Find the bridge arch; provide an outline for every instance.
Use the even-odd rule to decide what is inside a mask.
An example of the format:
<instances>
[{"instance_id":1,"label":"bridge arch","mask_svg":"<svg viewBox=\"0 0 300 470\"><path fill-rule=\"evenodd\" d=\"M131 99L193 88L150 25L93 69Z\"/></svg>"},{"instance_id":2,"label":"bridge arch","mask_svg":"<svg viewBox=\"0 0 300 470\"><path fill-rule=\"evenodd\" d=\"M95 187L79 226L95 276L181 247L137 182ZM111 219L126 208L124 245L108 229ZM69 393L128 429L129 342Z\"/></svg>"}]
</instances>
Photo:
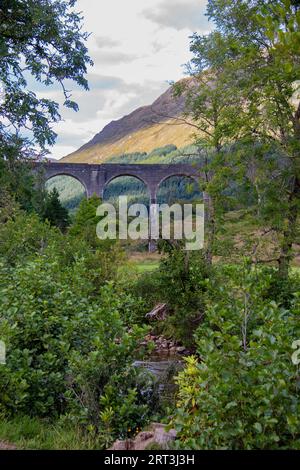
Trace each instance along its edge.
<instances>
[{"instance_id":1,"label":"bridge arch","mask_svg":"<svg viewBox=\"0 0 300 470\"><path fill-rule=\"evenodd\" d=\"M45 178L45 184L49 183L51 180L57 177L63 176L74 179L75 180L80 183L84 190L86 198L88 195L89 194L86 182L79 177L75 173L75 175L70 172L67 172L63 171L61 172L55 172L55 174L51 175L47 175Z\"/></svg>"},{"instance_id":2,"label":"bridge arch","mask_svg":"<svg viewBox=\"0 0 300 470\"><path fill-rule=\"evenodd\" d=\"M118 196L127 196L129 203L141 203L149 205L150 193L149 187L147 183L143 178L138 175L127 173L123 173L119 175L115 175L106 181L102 193L102 199L106 201L110 199L113 203L117 202Z\"/></svg>"},{"instance_id":3,"label":"bridge arch","mask_svg":"<svg viewBox=\"0 0 300 470\"><path fill-rule=\"evenodd\" d=\"M203 193L200 189L199 184L199 180L195 176L182 173L174 173L176 174L171 174L162 178L156 190L155 200L159 204L172 204L176 203L189 204L194 200L198 200L202 197Z\"/></svg>"},{"instance_id":4,"label":"bridge arch","mask_svg":"<svg viewBox=\"0 0 300 470\"><path fill-rule=\"evenodd\" d=\"M136 179L143 183L148 189L148 184L147 179L145 179L139 175L134 172L130 172L126 171L128 172L121 172L114 175L110 177L106 180L104 185L103 190L104 191L109 184L115 180L119 178L126 177L131 177Z\"/></svg>"},{"instance_id":5,"label":"bridge arch","mask_svg":"<svg viewBox=\"0 0 300 470\"><path fill-rule=\"evenodd\" d=\"M182 171L178 172L175 172L169 173L162 177L158 183L158 188L164 182L168 179L174 177L183 177L191 179L196 183L198 184L199 182L199 177L196 175L187 172L183 172Z\"/></svg>"}]
</instances>

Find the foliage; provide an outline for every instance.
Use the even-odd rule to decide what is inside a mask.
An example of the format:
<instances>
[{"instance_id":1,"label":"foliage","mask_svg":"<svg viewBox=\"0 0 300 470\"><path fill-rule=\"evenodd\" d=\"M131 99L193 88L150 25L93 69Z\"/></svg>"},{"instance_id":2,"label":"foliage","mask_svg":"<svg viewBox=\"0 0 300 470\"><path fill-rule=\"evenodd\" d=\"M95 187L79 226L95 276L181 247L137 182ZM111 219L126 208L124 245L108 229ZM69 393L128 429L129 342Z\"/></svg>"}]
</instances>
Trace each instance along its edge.
<instances>
[{"instance_id":1,"label":"foliage","mask_svg":"<svg viewBox=\"0 0 300 470\"><path fill-rule=\"evenodd\" d=\"M41 254L48 244L53 240L58 237L58 230L54 228L50 227L49 223L43 223L36 214L31 214L29 215L18 209L14 214L10 213L8 219L5 224L0 224L0 259L13 266L26 260L38 254Z\"/></svg>"},{"instance_id":2,"label":"foliage","mask_svg":"<svg viewBox=\"0 0 300 470\"><path fill-rule=\"evenodd\" d=\"M67 209L63 207L61 203L59 197L59 193L55 187L46 197L45 205L44 210L42 215L43 219L49 221L50 225L55 226L59 228L64 232L70 223L69 215Z\"/></svg>"},{"instance_id":3,"label":"foliage","mask_svg":"<svg viewBox=\"0 0 300 470\"><path fill-rule=\"evenodd\" d=\"M11 195L9 191L7 191L4 187L0 187L0 228L2 223L3 224L4 224L13 217L14 217L19 208L18 209L18 205L15 200Z\"/></svg>"},{"instance_id":4,"label":"foliage","mask_svg":"<svg viewBox=\"0 0 300 470\"><path fill-rule=\"evenodd\" d=\"M80 260L63 271L56 261L43 257L38 257L34 261L13 269L1 266L1 338L5 341L7 348L7 364L1 368L1 407L11 413L22 412L30 415L47 416L57 415L65 411L70 400L78 407L87 401L81 412L89 419L99 421L99 415L95 415L95 407L104 392L105 386L123 374L129 373L133 355L139 340L144 333L142 329L134 328L130 334L126 332L119 310L120 302L110 285L104 286L100 295L100 304L91 298L92 286L87 277L84 263Z\"/></svg>"},{"instance_id":5,"label":"foliage","mask_svg":"<svg viewBox=\"0 0 300 470\"><path fill-rule=\"evenodd\" d=\"M205 308L205 294L209 277L210 270L201 251L191 253L184 250L180 243L178 246L166 243L163 248L166 255L162 260L159 270L160 282L160 288L162 300L166 302L170 310L170 314L166 327L173 336L189 347L194 345L193 337L194 331L202 320Z\"/></svg>"},{"instance_id":6,"label":"foliage","mask_svg":"<svg viewBox=\"0 0 300 470\"><path fill-rule=\"evenodd\" d=\"M1 188L11 195L21 208L29 212L35 209L39 209L39 207L36 203L35 199L38 195L42 200L44 196L44 192L37 193L34 183L34 179L29 166L18 160L19 153L15 148L6 160L2 160L1 155L1 149L0 151L0 184ZM1 148L1 142L0 147Z\"/></svg>"},{"instance_id":7,"label":"foliage","mask_svg":"<svg viewBox=\"0 0 300 470\"><path fill-rule=\"evenodd\" d=\"M99 381L94 373L92 376L88 372L88 378L89 382L84 384L83 380L84 376L76 377L76 394L80 393L82 398L81 403L81 409L77 407L73 408L73 422L90 422L89 429L93 433L101 447L106 448L116 439L126 439L134 437L149 421L154 412L159 411L158 389L154 377L149 373L143 371L136 367L126 368L122 369L120 364L120 368L114 367L114 372L107 382L103 389L102 394L99 399ZM99 367L95 367L95 374L99 372ZM90 388L90 383L94 383L94 388Z\"/></svg>"},{"instance_id":8,"label":"foliage","mask_svg":"<svg viewBox=\"0 0 300 470\"><path fill-rule=\"evenodd\" d=\"M8 159L15 158L14 152L24 156L34 153L31 148L33 143L40 145L42 149L48 144L53 145L56 135L52 128L52 123L59 120L58 104L50 99L38 98L36 94L29 89L28 84L30 77L46 87L57 83L62 86L65 99L64 106L77 110L77 105L71 100L71 96L65 87L65 80L70 80L87 90L87 82L84 76L87 69L87 65L92 63L87 54L87 49L84 43L88 36L82 29L82 17L74 11L75 0L66 1L62 0L28 0L24 1L16 0L3 0L1 4L0 17L0 55L1 61L0 80L4 86L5 93L3 102L0 107L0 157ZM29 137L25 137L25 128Z\"/></svg>"},{"instance_id":9,"label":"foliage","mask_svg":"<svg viewBox=\"0 0 300 470\"><path fill-rule=\"evenodd\" d=\"M61 204L68 209L70 214L74 213L83 198L86 197L85 189L81 183L77 180L69 176L66 175L62 176L57 176L49 179L46 183L46 187L47 191L51 191L55 187L59 192Z\"/></svg>"},{"instance_id":10,"label":"foliage","mask_svg":"<svg viewBox=\"0 0 300 470\"><path fill-rule=\"evenodd\" d=\"M240 103L236 108L236 113L231 116L231 124L228 128L228 134L233 140L246 138L246 142L260 140L264 145L271 144L279 147L276 177L278 181L277 191L271 192L271 205L278 206L278 201L282 202L281 215L281 226L282 240L281 251L278 259L279 273L282 278L287 278L289 264L292 258L292 246L295 240L300 191L299 170L300 130L299 75L300 59L299 50L299 3L286 0L262 2L258 0L251 2L241 0L234 2L227 0L210 0L208 6L208 16L216 22L217 32L227 45L224 56L223 77L231 92ZM225 59L228 54L232 55L231 60ZM268 179L265 173L264 181Z\"/></svg>"},{"instance_id":11,"label":"foliage","mask_svg":"<svg viewBox=\"0 0 300 470\"><path fill-rule=\"evenodd\" d=\"M54 422L47 419L43 419L24 415L20 415L13 418L1 415L0 424L0 440L14 444L18 450L47 450L51 449L60 450L76 450L82 449L89 450L97 448L97 444L91 433L83 434L79 426L75 427L73 425L65 423L63 419Z\"/></svg>"},{"instance_id":12,"label":"foliage","mask_svg":"<svg viewBox=\"0 0 300 470\"><path fill-rule=\"evenodd\" d=\"M188 357L186 367L178 376L179 391L177 409L173 421L178 433L178 443L179 448L206 449L278 449L299 448L299 371L292 361L292 342L299 337L299 284L290 310L284 309L265 296L272 279L270 271L265 272L247 266L238 268L230 267L222 272L222 283L217 282L212 288L210 305L207 309L204 322L196 332L197 356Z\"/></svg>"},{"instance_id":13,"label":"foliage","mask_svg":"<svg viewBox=\"0 0 300 470\"><path fill-rule=\"evenodd\" d=\"M162 147L157 148L151 151L148 155L149 159L150 158L153 156L159 157L168 155L169 154L172 152L176 151L177 149L176 145L170 144L169 144Z\"/></svg>"},{"instance_id":14,"label":"foliage","mask_svg":"<svg viewBox=\"0 0 300 470\"><path fill-rule=\"evenodd\" d=\"M70 234L81 238L87 241L92 247L96 247L99 241L96 235L96 224L100 221L100 217L96 215L97 209L101 202L100 198L95 194L89 199L84 198L81 202L74 218L74 220L69 232Z\"/></svg>"},{"instance_id":15,"label":"foliage","mask_svg":"<svg viewBox=\"0 0 300 470\"><path fill-rule=\"evenodd\" d=\"M168 318L161 326L165 334L172 337L190 347L194 346L194 340L193 335L198 325L202 320L205 310L206 294L208 282L210 275L210 269L203 256L202 252L186 252L181 243L169 243L165 241L160 241L159 246L163 253L158 270L140 275L136 281L131 285L127 287L127 292L132 294L140 303L139 311L142 318L158 303L163 302L167 304L168 308Z\"/></svg>"},{"instance_id":16,"label":"foliage","mask_svg":"<svg viewBox=\"0 0 300 470\"><path fill-rule=\"evenodd\" d=\"M87 318L89 311L87 296L91 288L87 281L83 282L83 269L82 262L75 263L72 268L65 271L60 270L59 263L44 257L38 257L34 260L13 269L1 266L1 336L6 343L8 359L7 364L1 368L1 405L12 412L19 411L37 415L43 415L59 413L64 407L65 378L68 353L83 340L88 331L88 325Z\"/></svg>"}]
</instances>

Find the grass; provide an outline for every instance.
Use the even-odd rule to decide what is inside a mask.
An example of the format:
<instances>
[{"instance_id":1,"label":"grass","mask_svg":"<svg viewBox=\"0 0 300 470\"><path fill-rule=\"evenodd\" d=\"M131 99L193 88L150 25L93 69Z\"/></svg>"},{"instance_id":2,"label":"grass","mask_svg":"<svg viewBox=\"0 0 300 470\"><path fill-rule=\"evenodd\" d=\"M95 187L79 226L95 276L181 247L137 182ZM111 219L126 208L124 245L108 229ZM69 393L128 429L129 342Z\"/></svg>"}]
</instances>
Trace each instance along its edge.
<instances>
[{"instance_id":1,"label":"grass","mask_svg":"<svg viewBox=\"0 0 300 470\"><path fill-rule=\"evenodd\" d=\"M129 263L136 273L141 274L148 272L152 272L158 269L161 257L160 253L154 252L155 253L143 252L132 252L129 256Z\"/></svg>"},{"instance_id":2,"label":"grass","mask_svg":"<svg viewBox=\"0 0 300 470\"><path fill-rule=\"evenodd\" d=\"M46 420L24 416L20 416L9 420L3 417L0 421L0 441L4 441L15 445L19 450L23 449L30 450L45 450L49 449L58 450L76 450L91 449L95 448L95 442L82 434L79 429L74 426L69 426L59 422L52 423Z\"/></svg>"},{"instance_id":3,"label":"grass","mask_svg":"<svg viewBox=\"0 0 300 470\"><path fill-rule=\"evenodd\" d=\"M135 263L135 267L138 273L141 274L145 273L146 272L152 272L158 269L159 265L159 261L155 260L153 260L145 259L144 261L140 261Z\"/></svg>"},{"instance_id":4,"label":"grass","mask_svg":"<svg viewBox=\"0 0 300 470\"><path fill-rule=\"evenodd\" d=\"M155 271L159 268L159 264L161 256L157 253L138 252L132 251L134 252L128 253L128 257L125 263L120 265L118 269L118 280L121 286L124 282L127 285L129 281L133 283L137 281L140 276L147 273L151 273Z\"/></svg>"}]
</instances>

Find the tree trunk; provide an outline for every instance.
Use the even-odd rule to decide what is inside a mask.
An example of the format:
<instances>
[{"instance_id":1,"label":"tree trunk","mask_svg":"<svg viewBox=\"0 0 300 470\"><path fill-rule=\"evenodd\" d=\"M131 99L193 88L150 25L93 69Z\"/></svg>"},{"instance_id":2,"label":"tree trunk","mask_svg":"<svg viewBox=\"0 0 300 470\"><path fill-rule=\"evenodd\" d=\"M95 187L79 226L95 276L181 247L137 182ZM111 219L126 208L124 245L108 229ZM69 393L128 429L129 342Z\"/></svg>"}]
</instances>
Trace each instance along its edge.
<instances>
[{"instance_id":1,"label":"tree trunk","mask_svg":"<svg viewBox=\"0 0 300 470\"><path fill-rule=\"evenodd\" d=\"M281 244L281 248L280 255L278 261L279 267L278 271L280 279L287 279L290 263L293 257L292 249L296 236L297 222L299 205L300 201L300 180L297 178L295 178L293 186L291 193L289 197L289 207L287 215L287 224L286 228L283 233L283 239Z\"/></svg>"},{"instance_id":2,"label":"tree trunk","mask_svg":"<svg viewBox=\"0 0 300 470\"><path fill-rule=\"evenodd\" d=\"M212 264L213 253L213 249L215 241L216 226L215 215L215 211L213 198L208 194L207 195L207 219L206 217L207 223L207 239L206 254L206 258L208 265Z\"/></svg>"}]
</instances>

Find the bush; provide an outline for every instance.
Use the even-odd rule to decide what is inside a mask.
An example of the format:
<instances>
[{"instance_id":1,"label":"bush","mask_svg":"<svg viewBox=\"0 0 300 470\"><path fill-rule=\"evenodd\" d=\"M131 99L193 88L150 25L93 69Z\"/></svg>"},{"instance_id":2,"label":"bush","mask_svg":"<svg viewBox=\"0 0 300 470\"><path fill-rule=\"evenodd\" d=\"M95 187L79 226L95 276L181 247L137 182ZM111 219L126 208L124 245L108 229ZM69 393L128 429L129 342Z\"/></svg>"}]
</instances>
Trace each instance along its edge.
<instances>
[{"instance_id":1,"label":"bush","mask_svg":"<svg viewBox=\"0 0 300 470\"><path fill-rule=\"evenodd\" d=\"M38 216L34 214L29 215L19 210L12 219L11 217L5 224L0 224L0 258L5 262L13 266L23 262L31 257L42 253L49 243L60 236L62 236L56 228L50 227L50 223L44 223L40 221Z\"/></svg>"},{"instance_id":2,"label":"bush","mask_svg":"<svg viewBox=\"0 0 300 470\"><path fill-rule=\"evenodd\" d=\"M186 251L180 246L167 244L164 248L166 255L161 262L159 271L160 281L160 286L162 301L166 302L169 308L170 312L165 328L167 328L170 335L182 342L188 347L192 347L194 343L194 334L198 326L201 322L205 311L206 293L209 280L210 272L203 255L200 251L191 253Z\"/></svg>"},{"instance_id":3,"label":"bush","mask_svg":"<svg viewBox=\"0 0 300 470\"><path fill-rule=\"evenodd\" d=\"M163 302L167 304L168 310L168 318L160 324L156 324L158 330L171 337L181 342L190 348L194 346L194 334L205 313L206 293L208 286L210 274L210 269L207 265L202 252L195 252L191 253L184 250L181 244L171 244L160 240L159 246L164 255L160 262L159 269L151 273L144 273L133 283L126 288L140 303L139 316L134 317L140 322L144 320L145 314L151 310L157 303Z\"/></svg>"},{"instance_id":4,"label":"bush","mask_svg":"<svg viewBox=\"0 0 300 470\"><path fill-rule=\"evenodd\" d=\"M7 364L0 369L1 405L12 412L20 411L35 415L57 414L64 409L65 376L68 365L68 357L72 348L85 347L90 326L89 317L91 309L88 297L91 288L84 276L84 267L81 261L62 272L57 261L41 257L13 269L0 264L0 336L5 341L7 349Z\"/></svg>"},{"instance_id":5,"label":"bush","mask_svg":"<svg viewBox=\"0 0 300 470\"><path fill-rule=\"evenodd\" d=\"M198 358L194 356L187 358L187 366L178 376L179 393L177 407L173 422L178 432L177 447L187 449L277 449L300 448L300 436L299 371L292 361L292 342L300 338L299 316L300 312L300 292L295 293L293 304L288 311L269 299L264 298L272 280L271 272L246 268L233 268L229 267L221 285L215 286L211 293L212 299L207 310L204 323L199 327L196 336Z\"/></svg>"},{"instance_id":6,"label":"bush","mask_svg":"<svg viewBox=\"0 0 300 470\"><path fill-rule=\"evenodd\" d=\"M141 329L133 328L132 333L127 333L118 308L120 303L111 285L102 286L97 302L91 295L93 289L83 259L62 270L58 262L44 257L40 257L14 269L0 265L0 338L5 341L7 349L7 364L0 369L1 407L12 413L19 412L40 416L47 415L58 415L66 410L69 396L70 383L80 383L80 377L86 377L82 383L86 387L87 374L92 379L88 384L99 399L106 384L119 372L124 372L131 364L138 345L138 341L145 332Z\"/></svg>"}]
</instances>

